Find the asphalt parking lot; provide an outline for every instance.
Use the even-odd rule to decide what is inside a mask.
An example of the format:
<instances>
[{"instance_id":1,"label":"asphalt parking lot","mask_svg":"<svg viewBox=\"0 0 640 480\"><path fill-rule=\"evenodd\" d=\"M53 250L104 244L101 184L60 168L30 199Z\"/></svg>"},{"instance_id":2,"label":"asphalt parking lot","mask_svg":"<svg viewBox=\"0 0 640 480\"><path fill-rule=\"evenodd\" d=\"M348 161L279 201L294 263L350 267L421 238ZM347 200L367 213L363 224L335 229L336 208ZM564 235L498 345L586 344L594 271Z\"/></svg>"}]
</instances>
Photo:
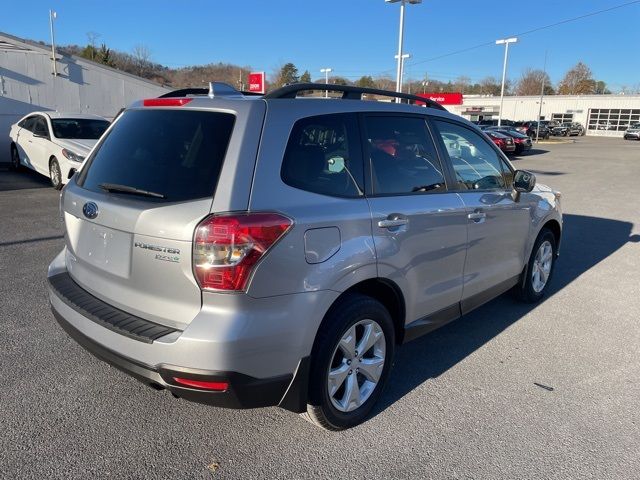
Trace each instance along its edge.
<instances>
[{"instance_id":1,"label":"asphalt parking lot","mask_svg":"<svg viewBox=\"0 0 640 480\"><path fill-rule=\"evenodd\" d=\"M388 388L372 419L342 434L322 432L295 415L276 408L244 411L217 409L174 399L170 394L152 390L98 360L72 341L56 323L48 307L45 276L47 265L63 246L62 226L58 218L58 195L43 178L31 173L13 173L0 168L0 374L0 478L255 478L639 478L640 462L640 143L606 138L579 137L573 143L540 145L530 154L513 161L517 167L533 170L540 181L562 191L565 223L562 250L549 295L543 303L534 306L518 304L508 296L500 297L464 318L400 349Z\"/></svg>"}]
</instances>

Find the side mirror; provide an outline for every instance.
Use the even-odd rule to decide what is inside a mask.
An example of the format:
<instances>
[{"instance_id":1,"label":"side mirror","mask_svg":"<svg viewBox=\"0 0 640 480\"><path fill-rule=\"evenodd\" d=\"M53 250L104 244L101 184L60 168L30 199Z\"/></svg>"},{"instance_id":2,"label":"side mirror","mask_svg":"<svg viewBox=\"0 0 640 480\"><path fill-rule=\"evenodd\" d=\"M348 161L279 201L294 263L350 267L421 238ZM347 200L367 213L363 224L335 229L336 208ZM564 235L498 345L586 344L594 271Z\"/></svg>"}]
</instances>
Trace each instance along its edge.
<instances>
[{"instance_id":1,"label":"side mirror","mask_svg":"<svg viewBox=\"0 0 640 480\"><path fill-rule=\"evenodd\" d=\"M517 170L514 175L513 188L516 193L528 193L532 191L536 183L536 178L534 174L528 171L524 170Z\"/></svg>"},{"instance_id":2,"label":"side mirror","mask_svg":"<svg viewBox=\"0 0 640 480\"><path fill-rule=\"evenodd\" d=\"M34 137L39 138L48 138L48 135L46 133L39 131L41 132L34 132L33 135Z\"/></svg>"}]
</instances>

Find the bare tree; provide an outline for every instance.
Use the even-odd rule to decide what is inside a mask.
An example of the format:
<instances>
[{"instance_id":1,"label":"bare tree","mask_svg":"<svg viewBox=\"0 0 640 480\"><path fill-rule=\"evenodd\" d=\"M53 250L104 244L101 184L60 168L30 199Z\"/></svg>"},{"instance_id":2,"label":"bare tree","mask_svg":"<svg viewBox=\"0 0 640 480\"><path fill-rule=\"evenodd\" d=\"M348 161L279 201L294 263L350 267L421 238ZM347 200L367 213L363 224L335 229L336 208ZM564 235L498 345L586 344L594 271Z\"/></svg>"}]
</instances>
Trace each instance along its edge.
<instances>
[{"instance_id":1,"label":"bare tree","mask_svg":"<svg viewBox=\"0 0 640 480\"><path fill-rule=\"evenodd\" d=\"M544 83L544 93L548 95L554 93L550 78L547 73L542 70L528 68L525 69L516 85L515 90L516 95L540 95Z\"/></svg>"},{"instance_id":2,"label":"bare tree","mask_svg":"<svg viewBox=\"0 0 640 480\"><path fill-rule=\"evenodd\" d=\"M589 67L581 62L579 62L568 71L560 82L558 88L558 93L565 95L592 94L596 92L596 82Z\"/></svg>"},{"instance_id":3,"label":"bare tree","mask_svg":"<svg viewBox=\"0 0 640 480\"><path fill-rule=\"evenodd\" d=\"M132 55L138 72L138 75L142 76L150 63L151 55L151 51L146 45L142 44L138 44L133 47L132 51Z\"/></svg>"},{"instance_id":4,"label":"bare tree","mask_svg":"<svg viewBox=\"0 0 640 480\"><path fill-rule=\"evenodd\" d=\"M97 51L96 43L98 38L101 37L101 34L97 32L93 31L90 31L86 33L86 34L88 41L89 46L91 47L88 52L91 60L95 60L95 56Z\"/></svg>"},{"instance_id":5,"label":"bare tree","mask_svg":"<svg viewBox=\"0 0 640 480\"><path fill-rule=\"evenodd\" d=\"M479 84L480 92L478 93L485 95L493 95L495 96L500 95L501 86L500 82L496 78L492 76L488 76L481 80Z\"/></svg>"},{"instance_id":6,"label":"bare tree","mask_svg":"<svg viewBox=\"0 0 640 480\"><path fill-rule=\"evenodd\" d=\"M468 94L469 87L471 83L471 79L468 77L463 75L458 77L457 77L455 81L453 83L453 88L457 91L463 93L467 92Z\"/></svg>"}]
</instances>

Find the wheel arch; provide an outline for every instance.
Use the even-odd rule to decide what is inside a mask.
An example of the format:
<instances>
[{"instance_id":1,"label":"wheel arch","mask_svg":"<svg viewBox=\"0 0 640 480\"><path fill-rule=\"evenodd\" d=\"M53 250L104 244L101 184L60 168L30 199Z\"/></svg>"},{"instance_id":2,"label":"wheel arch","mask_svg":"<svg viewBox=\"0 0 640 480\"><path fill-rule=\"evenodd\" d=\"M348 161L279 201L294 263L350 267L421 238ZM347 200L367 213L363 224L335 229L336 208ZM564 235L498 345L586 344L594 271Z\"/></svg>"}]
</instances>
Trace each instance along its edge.
<instances>
[{"instance_id":1,"label":"wheel arch","mask_svg":"<svg viewBox=\"0 0 640 480\"><path fill-rule=\"evenodd\" d=\"M341 293L333 302L319 326L318 331L320 331L329 317L333 309L337 307L350 295L356 293L368 296L382 303L389 312L394 323L395 337L396 344L401 344L404 336L406 312L405 299L399 286L394 282L388 279L377 277L363 280L353 285Z\"/></svg>"}]
</instances>

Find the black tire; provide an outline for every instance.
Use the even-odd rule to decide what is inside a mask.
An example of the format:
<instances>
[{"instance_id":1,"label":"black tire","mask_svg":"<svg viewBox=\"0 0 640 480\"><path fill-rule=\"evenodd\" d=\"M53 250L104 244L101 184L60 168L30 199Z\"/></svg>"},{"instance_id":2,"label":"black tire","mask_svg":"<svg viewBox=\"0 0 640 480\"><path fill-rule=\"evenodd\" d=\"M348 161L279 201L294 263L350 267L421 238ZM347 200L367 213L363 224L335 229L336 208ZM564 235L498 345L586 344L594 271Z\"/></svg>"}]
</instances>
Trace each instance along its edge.
<instances>
[{"instance_id":1,"label":"black tire","mask_svg":"<svg viewBox=\"0 0 640 480\"><path fill-rule=\"evenodd\" d=\"M19 155L19 153L16 146L12 144L11 147L11 170L15 171L19 171L21 167Z\"/></svg>"},{"instance_id":2,"label":"black tire","mask_svg":"<svg viewBox=\"0 0 640 480\"><path fill-rule=\"evenodd\" d=\"M552 231L544 227L539 234L534 244L525 272L526 278L515 287L513 292L518 299L526 303L534 303L539 301L543 298L552 278L554 269L557 252L557 241ZM538 251L543 243L549 241L552 250L551 261L551 267L547 277L546 283L542 289L538 291L534 288L534 265Z\"/></svg>"},{"instance_id":3,"label":"black tire","mask_svg":"<svg viewBox=\"0 0 640 480\"><path fill-rule=\"evenodd\" d=\"M308 397L307 412L302 414L305 419L326 430L335 431L343 430L358 425L366 419L381 394L391 369L395 350L395 333L393 321L387 309L377 300L361 294L351 294L334 306L327 315L317 335L312 353ZM349 412L340 411L333 403L329 395L328 376L341 339L351 327L364 320L373 320L381 329L384 334L384 365L379 379L370 395L360 406ZM355 379L364 381L363 373L354 373ZM360 352L361 358L368 352Z\"/></svg>"},{"instance_id":4,"label":"black tire","mask_svg":"<svg viewBox=\"0 0 640 480\"><path fill-rule=\"evenodd\" d=\"M62 177L60 167L58 162L56 158L53 156L49 163L49 167L50 179L52 187L56 190L61 190L63 187Z\"/></svg>"}]
</instances>

